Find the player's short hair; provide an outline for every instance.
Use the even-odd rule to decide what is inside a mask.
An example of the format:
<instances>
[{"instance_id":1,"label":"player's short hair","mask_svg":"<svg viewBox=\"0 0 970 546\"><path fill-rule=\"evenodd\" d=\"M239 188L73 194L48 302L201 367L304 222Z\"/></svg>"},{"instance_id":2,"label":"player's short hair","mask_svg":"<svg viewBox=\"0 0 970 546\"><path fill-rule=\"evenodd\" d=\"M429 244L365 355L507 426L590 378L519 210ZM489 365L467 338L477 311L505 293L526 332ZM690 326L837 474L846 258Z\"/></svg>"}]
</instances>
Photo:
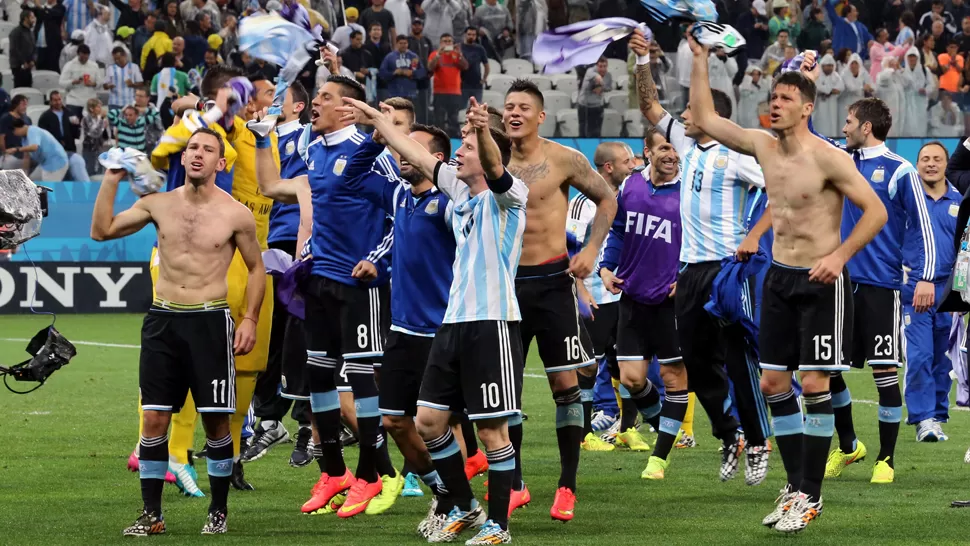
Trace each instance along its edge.
<instances>
[{"instance_id":1,"label":"player's short hair","mask_svg":"<svg viewBox=\"0 0 970 546\"><path fill-rule=\"evenodd\" d=\"M667 142L666 136L664 132L660 131L657 127L654 126L645 131L644 142L648 150L652 148L654 144L656 138L660 138L663 142Z\"/></svg>"},{"instance_id":2,"label":"player's short hair","mask_svg":"<svg viewBox=\"0 0 970 546\"><path fill-rule=\"evenodd\" d=\"M488 106L487 111L489 115L489 126L500 131L505 131L503 116L502 112L496 108L492 106Z\"/></svg>"},{"instance_id":3,"label":"player's short hair","mask_svg":"<svg viewBox=\"0 0 970 546\"><path fill-rule=\"evenodd\" d=\"M413 126L415 118L415 111L413 103L409 100L403 97L392 97L382 101L388 106L389 106L395 110L407 112L409 127Z\"/></svg>"},{"instance_id":4,"label":"player's short hair","mask_svg":"<svg viewBox=\"0 0 970 546\"><path fill-rule=\"evenodd\" d=\"M432 153L441 153L446 158L450 158L451 154L451 142L449 137L441 128L434 126L415 123L411 128L411 132L423 132L431 135L432 139L428 150Z\"/></svg>"},{"instance_id":5,"label":"player's short hair","mask_svg":"<svg viewBox=\"0 0 970 546\"><path fill-rule=\"evenodd\" d=\"M520 78L513 81L506 94L507 98L509 94L518 92L525 93L536 99L541 109L544 108L544 98L542 92L533 81Z\"/></svg>"},{"instance_id":6,"label":"player's short hair","mask_svg":"<svg viewBox=\"0 0 970 546\"><path fill-rule=\"evenodd\" d=\"M804 102L814 103L816 99L816 88L815 83L804 75L799 71L790 71L782 74L775 78L772 87L772 92L778 85L785 85L797 88L801 95Z\"/></svg>"},{"instance_id":7,"label":"player's short hair","mask_svg":"<svg viewBox=\"0 0 970 546\"><path fill-rule=\"evenodd\" d=\"M215 137L219 144L219 157L224 159L225 155L225 143L223 139L220 134L213 130L207 127L203 127L196 130L190 137L186 143L186 147L190 141L198 135L203 134L210 135Z\"/></svg>"},{"instance_id":8,"label":"player's short hair","mask_svg":"<svg viewBox=\"0 0 970 546\"><path fill-rule=\"evenodd\" d=\"M290 85L289 89L293 96L293 103L304 103L304 108L300 115L300 120L302 124L308 121L310 106L311 104L309 94L303 85L297 80Z\"/></svg>"},{"instance_id":9,"label":"player's short hair","mask_svg":"<svg viewBox=\"0 0 970 546\"><path fill-rule=\"evenodd\" d=\"M872 128L872 133L875 138L881 141L885 141L892 126L892 114L885 102L877 98L865 98L857 101L849 106L848 111L856 117L860 125L869 122Z\"/></svg>"},{"instance_id":10,"label":"player's short hair","mask_svg":"<svg viewBox=\"0 0 970 546\"><path fill-rule=\"evenodd\" d=\"M507 167L511 159L511 140L507 134L504 131L489 127L490 134L498 146L500 150L502 158L502 164Z\"/></svg>"},{"instance_id":11,"label":"player's short hair","mask_svg":"<svg viewBox=\"0 0 970 546\"><path fill-rule=\"evenodd\" d=\"M231 78L245 75L242 69L235 66L224 64L217 64L207 70L200 84L200 91L203 96L207 98L212 98Z\"/></svg>"},{"instance_id":12,"label":"player's short hair","mask_svg":"<svg viewBox=\"0 0 970 546\"><path fill-rule=\"evenodd\" d=\"M28 101L28 99L25 95L21 94L16 94L11 98L10 107L11 110L18 108L22 102Z\"/></svg>"},{"instance_id":13,"label":"player's short hair","mask_svg":"<svg viewBox=\"0 0 970 546\"><path fill-rule=\"evenodd\" d=\"M944 151L945 155L948 159L949 151L946 147L941 141L937 140L933 140L922 145L917 155L917 160L922 155L922 151L927 147L932 146L937 146L941 147Z\"/></svg>"},{"instance_id":14,"label":"player's short hair","mask_svg":"<svg viewBox=\"0 0 970 546\"><path fill-rule=\"evenodd\" d=\"M720 116L728 119L732 116L733 108L731 100L725 92L715 89L711 89L715 112Z\"/></svg>"},{"instance_id":15,"label":"player's short hair","mask_svg":"<svg viewBox=\"0 0 970 546\"><path fill-rule=\"evenodd\" d=\"M622 149L626 149L626 145L624 143L615 141L607 141L599 144L595 150L593 158L593 163L596 168L599 168L603 166L607 163L615 161L618 155L617 150Z\"/></svg>"},{"instance_id":16,"label":"player's short hair","mask_svg":"<svg viewBox=\"0 0 970 546\"><path fill-rule=\"evenodd\" d=\"M332 75L327 79L327 83L332 83L337 84L341 91L341 96L350 98L361 101L366 101L366 91L362 85L354 79L338 75Z\"/></svg>"}]
</instances>

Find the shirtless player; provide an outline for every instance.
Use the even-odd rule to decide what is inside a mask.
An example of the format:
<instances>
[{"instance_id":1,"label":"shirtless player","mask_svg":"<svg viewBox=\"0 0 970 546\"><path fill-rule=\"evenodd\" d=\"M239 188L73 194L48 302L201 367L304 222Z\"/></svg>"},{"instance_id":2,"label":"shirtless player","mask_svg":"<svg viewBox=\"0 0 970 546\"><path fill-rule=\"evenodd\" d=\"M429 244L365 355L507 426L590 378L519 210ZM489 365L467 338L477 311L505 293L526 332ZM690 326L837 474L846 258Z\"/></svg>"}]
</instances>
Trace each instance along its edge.
<instances>
[{"instance_id":1,"label":"shirtless player","mask_svg":"<svg viewBox=\"0 0 970 546\"><path fill-rule=\"evenodd\" d=\"M523 248L515 284L516 292L522 315L521 330L525 355L535 337L556 405L556 427L562 468L558 487L550 514L555 520L568 521L573 518L577 473L585 419L580 389L590 392L594 386L596 369L592 344L579 315L573 276L584 278L590 274L616 212L616 200L611 189L580 152L539 137L538 130L545 117L542 94L532 82L517 79L511 86L506 96L504 108L504 122L512 144L512 158L507 168L512 175L524 181L529 190ZM567 257L565 228L570 186L587 196L597 207L587 246L569 261ZM520 453L522 426L509 418L509 432L516 450L516 471L513 481L512 507L527 503L529 494L522 481Z\"/></svg>"},{"instance_id":2,"label":"shirtless player","mask_svg":"<svg viewBox=\"0 0 970 546\"><path fill-rule=\"evenodd\" d=\"M866 180L857 172L850 156L809 132L808 123L814 108L815 84L799 71L781 74L772 86L770 118L774 136L760 130L744 129L715 113L708 78L708 48L688 37L693 56L691 102L693 121L707 134L735 151L756 157L763 168L770 207L753 231L762 234L770 225L774 232L773 262L765 278L759 343L762 372L761 387L772 412L776 441L789 479L774 510L762 523L786 534L802 530L822 512L821 486L828 448L835 429L828 373L848 369L852 313L851 285L845 263L871 240L887 221L887 211ZM864 212L850 235L841 241L840 230L844 197ZM804 423L792 386L792 371L799 370L805 410Z\"/></svg>"},{"instance_id":3,"label":"shirtless player","mask_svg":"<svg viewBox=\"0 0 970 546\"><path fill-rule=\"evenodd\" d=\"M227 498L233 466L233 444L230 432L230 417L236 409L235 357L253 350L265 287L265 272L256 235L256 223L250 210L215 185L216 173L225 169L225 143L216 132L202 127L190 137L181 161L186 173L186 184L172 191L144 196L127 210L115 215L113 208L119 182L126 173L122 170L110 170L102 182L93 213L91 238L100 241L122 238L154 223L158 234L159 271L154 302L145 319L142 332L139 383L144 419L139 464L144 511L134 524L123 531L125 536L144 536L166 532L160 504L169 457L167 433L172 413L180 410L189 389L202 416L207 438L207 467L211 491L210 513L201 534L226 533ZM227 303L227 272L237 248L247 266L246 313L236 328Z\"/></svg>"}]
</instances>

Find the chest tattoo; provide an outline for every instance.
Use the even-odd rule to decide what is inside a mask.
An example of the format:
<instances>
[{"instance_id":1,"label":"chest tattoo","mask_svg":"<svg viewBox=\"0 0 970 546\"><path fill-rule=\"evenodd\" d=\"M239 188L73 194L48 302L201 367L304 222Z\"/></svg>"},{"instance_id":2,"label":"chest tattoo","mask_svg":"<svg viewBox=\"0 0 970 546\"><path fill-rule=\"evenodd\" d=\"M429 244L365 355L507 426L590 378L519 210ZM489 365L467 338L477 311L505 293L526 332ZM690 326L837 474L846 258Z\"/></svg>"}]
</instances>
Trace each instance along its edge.
<instances>
[{"instance_id":1,"label":"chest tattoo","mask_svg":"<svg viewBox=\"0 0 970 546\"><path fill-rule=\"evenodd\" d=\"M512 175L522 180L527 186L531 186L535 182L543 180L549 175L550 171L548 160L544 159L541 163L510 166L509 171Z\"/></svg>"}]
</instances>

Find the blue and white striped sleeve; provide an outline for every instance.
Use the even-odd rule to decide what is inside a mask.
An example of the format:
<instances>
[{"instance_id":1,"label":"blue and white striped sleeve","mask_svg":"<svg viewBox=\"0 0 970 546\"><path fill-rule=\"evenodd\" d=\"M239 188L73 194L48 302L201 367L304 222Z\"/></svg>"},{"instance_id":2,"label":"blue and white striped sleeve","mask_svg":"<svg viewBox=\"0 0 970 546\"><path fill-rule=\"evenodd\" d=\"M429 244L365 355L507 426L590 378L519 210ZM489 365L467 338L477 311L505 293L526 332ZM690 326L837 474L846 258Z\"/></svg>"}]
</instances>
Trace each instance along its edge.
<instances>
[{"instance_id":1,"label":"blue and white striped sleeve","mask_svg":"<svg viewBox=\"0 0 970 546\"><path fill-rule=\"evenodd\" d=\"M393 219L388 215L385 222L385 234L379 245L364 258L365 260L378 265L378 262L385 261L390 259L390 251L393 247L394 233Z\"/></svg>"},{"instance_id":2,"label":"blue and white striped sleeve","mask_svg":"<svg viewBox=\"0 0 970 546\"><path fill-rule=\"evenodd\" d=\"M890 182L890 188L896 187L895 194L892 198L904 211L908 219L909 228L905 230L905 237L916 237L921 244L916 245L920 253L919 260L912 264L913 274L923 281L933 282L936 271L936 247L933 227L920 177L911 165L905 164L899 167Z\"/></svg>"}]
</instances>

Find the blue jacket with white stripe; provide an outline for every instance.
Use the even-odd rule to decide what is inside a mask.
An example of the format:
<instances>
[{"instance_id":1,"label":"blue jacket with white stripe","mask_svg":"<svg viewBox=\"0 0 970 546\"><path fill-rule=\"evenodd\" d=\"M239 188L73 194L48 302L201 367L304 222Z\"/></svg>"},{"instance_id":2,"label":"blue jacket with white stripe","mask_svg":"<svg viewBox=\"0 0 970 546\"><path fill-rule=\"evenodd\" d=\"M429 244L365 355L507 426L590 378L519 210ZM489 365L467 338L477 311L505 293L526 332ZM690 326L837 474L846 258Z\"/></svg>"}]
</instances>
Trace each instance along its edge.
<instances>
[{"instance_id":1,"label":"blue jacket with white stripe","mask_svg":"<svg viewBox=\"0 0 970 546\"><path fill-rule=\"evenodd\" d=\"M909 270L907 287L914 287L918 281L925 280L939 284L947 281L957 255L953 243L962 195L946 180L946 192L939 200L935 200L923 191L918 197L922 199L929 216L934 238L934 270L927 275L924 269L926 261L922 255L923 251L922 225L909 219L906 224L906 231L903 249L903 263Z\"/></svg>"}]
</instances>

